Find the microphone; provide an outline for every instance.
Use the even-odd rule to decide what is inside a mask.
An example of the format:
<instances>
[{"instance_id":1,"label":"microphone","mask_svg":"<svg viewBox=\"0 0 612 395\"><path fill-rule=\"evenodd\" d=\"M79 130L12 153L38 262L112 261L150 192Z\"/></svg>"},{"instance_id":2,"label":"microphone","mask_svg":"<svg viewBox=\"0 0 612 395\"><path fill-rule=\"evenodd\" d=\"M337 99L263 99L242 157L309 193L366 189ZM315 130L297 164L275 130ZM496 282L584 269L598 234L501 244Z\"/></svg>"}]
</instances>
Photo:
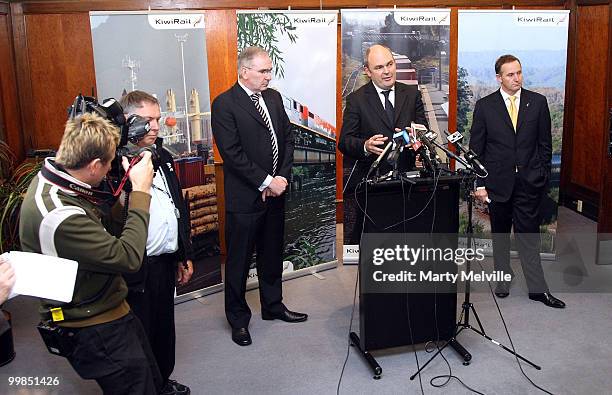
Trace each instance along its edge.
<instances>
[{"instance_id":1,"label":"microphone","mask_svg":"<svg viewBox=\"0 0 612 395\"><path fill-rule=\"evenodd\" d=\"M432 131L428 131L427 133L423 134L423 136L428 143L432 144L436 147L440 149L447 154L447 156L458 161L458 162L471 169L473 167L469 163L451 151L446 147L440 144L436 140L438 134Z\"/></svg>"},{"instance_id":2,"label":"microphone","mask_svg":"<svg viewBox=\"0 0 612 395\"><path fill-rule=\"evenodd\" d=\"M395 142L392 140L387 143L387 144L381 153L377 158L372 164L366 176L367 179L373 171L378 167L382 159L386 154Z\"/></svg>"},{"instance_id":3,"label":"microphone","mask_svg":"<svg viewBox=\"0 0 612 395\"><path fill-rule=\"evenodd\" d=\"M415 129L411 129L409 136L409 143L414 151L417 152L420 148L422 145L422 144L418 139L414 130Z\"/></svg>"},{"instance_id":4,"label":"microphone","mask_svg":"<svg viewBox=\"0 0 612 395\"><path fill-rule=\"evenodd\" d=\"M476 173L479 177L483 178L488 176L488 173L486 169L479 160L475 152L467 147L467 149L458 142L463 140L464 136L458 131L453 132L452 134L447 131L444 132L447 136L447 141L453 144L463 155L468 162L474 168L480 170L481 174Z\"/></svg>"},{"instance_id":5,"label":"microphone","mask_svg":"<svg viewBox=\"0 0 612 395\"><path fill-rule=\"evenodd\" d=\"M410 143L410 138L405 129L400 131L393 134L393 144L392 151L387 157L387 162L395 168L397 165L397 160L400 154L405 146Z\"/></svg>"},{"instance_id":6,"label":"microphone","mask_svg":"<svg viewBox=\"0 0 612 395\"><path fill-rule=\"evenodd\" d=\"M402 130L393 134L393 138L396 143L401 145L405 145L410 144L410 137L406 131L405 129Z\"/></svg>"},{"instance_id":7,"label":"microphone","mask_svg":"<svg viewBox=\"0 0 612 395\"><path fill-rule=\"evenodd\" d=\"M463 135L459 132L457 131L451 134L447 131L445 131L446 135L447 135L447 139L449 142L454 144L463 139Z\"/></svg>"},{"instance_id":8,"label":"microphone","mask_svg":"<svg viewBox=\"0 0 612 395\"><path fill-rule=\"evenodd\" d=\"M437 137L437 134L428 130L425 126L421 124L417 124L413 122L411 125L412 130L414 130L418 138L422 144L426 147L429 152L429 155L434 162L439 163L439 157L435 148L431 141Z\"/></svg>"}]
</instances>

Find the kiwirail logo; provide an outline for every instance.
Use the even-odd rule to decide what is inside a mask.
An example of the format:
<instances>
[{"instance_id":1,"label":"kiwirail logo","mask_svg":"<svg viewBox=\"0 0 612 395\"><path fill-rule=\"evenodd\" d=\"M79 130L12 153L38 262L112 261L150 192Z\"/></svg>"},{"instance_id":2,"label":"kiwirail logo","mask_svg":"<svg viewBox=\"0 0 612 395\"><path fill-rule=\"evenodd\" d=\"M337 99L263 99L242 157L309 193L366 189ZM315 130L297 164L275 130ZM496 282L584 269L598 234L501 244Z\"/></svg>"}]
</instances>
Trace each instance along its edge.
<instances>
[{"instance_id":1,"label":"kiwirail logo","mask_svg":"<svg viewBox=\"0 0 612 395\"><path fill-rule=\"evenodd\" d=\"M301 24L317 24L330 25L337 22L336 15L309 14L300 14L298 15L290 16L291 22L296 25Z\"/></svg>"},{"instance_id":2,"label":"kiwirail logo","mask_svg":"<svg viewBox=\"0 0 612 395\"><path fill-rule=\"evenodd\" d=\"M204 14L188 13L183 14L152 14L148 15L148 20L151 27L157 30L172 29L172 30L181 29L204 29L205 25L205 21Z\"/></svg>"},{"instance_id":3,"label":"kiwirail logo","mask_svg":"<svg viewBox=\"0 0 612 395\"><path fill-rule=\"evenodd\" d=\"M543 27L564 27L568 26L569 20L569 13L519 13L514 16L516 24L520 26Z\"/></svg>"},{"instance_id":4,"label":"kiwirail logo","mask_svg":"<svg viewBox=\"0 0 612 395\"><path fill-rule=\"evenodd\" d=\"M400 25L413 25L417 26L422 25L450 25L450 10L422 11L415 10L417 11L394 11L394 21Z\"/></svg>"}]
</instances>

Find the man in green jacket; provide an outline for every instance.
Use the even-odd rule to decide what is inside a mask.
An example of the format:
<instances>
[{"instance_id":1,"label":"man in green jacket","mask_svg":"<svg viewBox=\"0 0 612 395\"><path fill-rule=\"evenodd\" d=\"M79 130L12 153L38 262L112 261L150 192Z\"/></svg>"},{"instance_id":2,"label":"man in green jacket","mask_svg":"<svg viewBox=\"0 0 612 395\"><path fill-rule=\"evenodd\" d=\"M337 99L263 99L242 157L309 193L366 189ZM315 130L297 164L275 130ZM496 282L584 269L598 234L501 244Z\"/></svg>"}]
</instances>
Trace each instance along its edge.
<instances>
[{"instance_id":1,"label":"man in green jacket","mask_svg":"<svg viewBox=\"0 0 612 395\"><path fill-rule=\"evenodd\" d=\"M105 394L154 394L160 390L161 380L159 372L140 322L131 312L126 300L127 288L121 274L139 270L146 246L150 196L153 171L149 152L142 154L142 158L129 172L132 189L124 227L119 237L112 236L103 225L104 215L100 209L103 198L109 195L96 189L110 169L119 139L118 129L108 121L94 114L85 113L68 121L56 158L47 158L41 171L33 180L22 204L20 222L20 238L23 251L34 252L74 260L79 264L72 301L68 304L42 299L40 311L43 320L61 336L63 346L62 355L66 356L77 373L84 379L95 379ZM127 159L123 158L124 169L128 167Z\"/></svg>"}]
</instances>

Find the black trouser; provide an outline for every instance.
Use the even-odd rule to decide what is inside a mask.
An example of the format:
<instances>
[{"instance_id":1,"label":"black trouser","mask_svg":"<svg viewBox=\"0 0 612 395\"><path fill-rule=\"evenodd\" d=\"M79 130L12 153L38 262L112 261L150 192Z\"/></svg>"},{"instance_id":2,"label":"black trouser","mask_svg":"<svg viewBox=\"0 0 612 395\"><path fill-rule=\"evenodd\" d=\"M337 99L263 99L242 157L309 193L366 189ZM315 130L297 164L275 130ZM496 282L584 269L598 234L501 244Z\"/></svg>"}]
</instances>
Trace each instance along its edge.
<instances>
[{"instance_id":1,"label":"black trouser","mask_svg":"<svg viewBox=\"0 0 612 395\"><path fill-rule=\"evenodd\" d=\"M257 255L256 261L259 284L259 289L262 312L279 313L285 308L282 302L282 260L284 233L284 209L280 209L277 205L269 205L262 211L251 213L226 212L226 231L227 257L225 271L225 309L227 319L232 328L240 328L248 326L251 316L251 311L246 301L245 295L247 278L253 253L256 247Z\"/></svg>"},{"instance_id":2,"label":"black trouser","mask_svg":"<svg viewBox=\"0 0 612 395\"><path fill-rule=\"evenodd\" d=\"M105 394L157 394L161 389L162 383L159 371L140 321L130 312L125 316L114 321L89 327L69 329L74 335L75 348L67 358L79 376L85 379L95 379Z\"/></svg>"},{"instance_id":3,"label":"black trouser","mask_svg":"<svg viewBox=\"0 0 612 395\"><path fill-rule=\"evenodd\" d=\"M507 202L492 201L489 205L489 210L493 239L494 261L496 270L514 275L510 265L510 230L514 227L515 238L523 271L527 284L530 293L539 293L548 292L548 288L545 280L540 258L540 247L541 243L539 230L540 220L539 209L543 192L533 192L528 189L517 174L512 196Z\"/></svg>"},{"instance_id":4,"label":"black trouser","mask_svg":"<svg viewBox=\"0 0 612 395\"><path fill-rule=\"evenodd\" d=\"M174 310L174 295L176 268L176 261L175 254L163 254L165 255L147 257L145 264L147 264L147 274L143 292L129 291L127 300L132 310L142 323L156 360L164 383L165 384L172 373L175 365L175 333Z\"/></svg>"}]
</instances>

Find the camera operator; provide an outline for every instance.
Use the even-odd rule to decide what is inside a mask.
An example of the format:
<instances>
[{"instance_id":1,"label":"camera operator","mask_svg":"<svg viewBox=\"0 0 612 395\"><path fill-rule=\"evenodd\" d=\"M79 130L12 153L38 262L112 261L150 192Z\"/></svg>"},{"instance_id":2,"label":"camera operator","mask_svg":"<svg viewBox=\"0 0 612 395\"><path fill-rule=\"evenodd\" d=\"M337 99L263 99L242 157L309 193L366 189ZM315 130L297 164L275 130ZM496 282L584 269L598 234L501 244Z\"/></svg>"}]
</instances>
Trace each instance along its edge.
<instances>
[{"instance_id":1,"label":"camera operator","mask_svg":"<svg viewBox=\"0 0 612 395\"><path fill-rule=\"evenodd\" d=\"M161 385L160 374L140 322L131 312L126 300L127 288L121 274L136 271L140 268L146 244L153 168L149 151L141 155L141 160L129 170L132 191L124 227L120 237L114 237L104 228L102 221L106 219L100 210L104 194L97 189L109 170L120 138L118 128L103 118L92 113L85 113L68 120L56 158L47 158L42 169L29 187L21 208L20 237L23 250L75 260L79 265L72 301L68 304L42 299L40 313L43 320L39 328L49 350L67 358L77 373L84 379L95 379L105 394L153 394L159 392ZM128 171L128 160L122 157L123 169Z\"/></svg>"}]
</instances>

